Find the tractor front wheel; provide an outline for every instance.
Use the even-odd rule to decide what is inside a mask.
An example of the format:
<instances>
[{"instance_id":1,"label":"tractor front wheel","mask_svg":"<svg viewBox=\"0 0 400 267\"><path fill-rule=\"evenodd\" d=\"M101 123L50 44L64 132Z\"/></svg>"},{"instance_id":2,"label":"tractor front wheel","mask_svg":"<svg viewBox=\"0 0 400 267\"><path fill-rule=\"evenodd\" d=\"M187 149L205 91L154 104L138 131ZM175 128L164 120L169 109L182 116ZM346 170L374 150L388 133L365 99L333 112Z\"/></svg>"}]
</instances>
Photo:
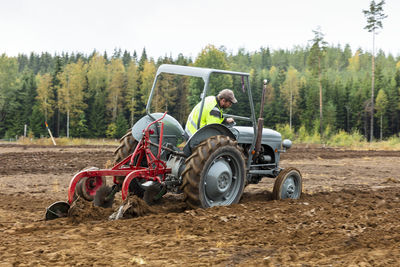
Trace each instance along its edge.
<instances>
[{"instance_id":1,"label":"tractor front wheel","mask_svg":"<svg viewBox=\"0 0 400 267\"><path fill-rule=\"evenodd\" d=\"M273 191L273 197L275 200L288 199L299 199L301 195L302 191L302 177L300 171L296 169L291 167L281 171L275 181Z\"/></svg>"},{"instance_id":2,"label":"tractor front wheel","mask_svg":"<svg viewBox=\"0 0 400 267\"><path fill-rule=\"evenodd\" d=\"M226 136L218 135L209 138L198 145L194 150L192 154L186 161L186 167L182 174L183 179L183 183L181 187L184 193L185 200L188 206L192 208L206 208L214 206L224 206L238 203L243 193L245 182L245 163L242 148L238 146L237 142Z\"/></svg>"}]
</instances>

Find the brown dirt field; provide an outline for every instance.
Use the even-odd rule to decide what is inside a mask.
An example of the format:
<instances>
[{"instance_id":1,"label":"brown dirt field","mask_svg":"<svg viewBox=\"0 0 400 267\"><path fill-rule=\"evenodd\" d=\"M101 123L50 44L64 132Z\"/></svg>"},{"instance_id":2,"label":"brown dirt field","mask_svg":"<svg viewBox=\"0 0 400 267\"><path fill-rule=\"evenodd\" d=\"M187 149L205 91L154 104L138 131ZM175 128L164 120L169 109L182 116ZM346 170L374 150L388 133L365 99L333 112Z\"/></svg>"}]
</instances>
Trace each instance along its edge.
<instances>
[{"instance_id":1,"label":"brown dirt field","mask_svg":"<svg viewBox=\"0 0 400 267\"><path fill-rule=\"evenodd\" d=\"M112 213L112 209L96 210L96 214L79 220L68 218L47 221L43 220L45 208L55 201L66 200L69 181L76 172L88 166L105 167L111 163L113 147L32 147L0 144L0 266L125 266L146 264L150 266L368 266L400 266L400 225L397 217L400 212L400 151L349 151L330 148L318 148L294 147L282 156L281 166L298 168L303 176L303 194L300 200L271 201L272 179L265 178L261 183L247 187L240 203L227 207L216 207L205 210L187 210L179 195L166 194L160 204L151 207L151 212L141 217L116 221L108 221L107 216ZM118 207L119 200L113 206Z\"/></svg>"}]
</instances>

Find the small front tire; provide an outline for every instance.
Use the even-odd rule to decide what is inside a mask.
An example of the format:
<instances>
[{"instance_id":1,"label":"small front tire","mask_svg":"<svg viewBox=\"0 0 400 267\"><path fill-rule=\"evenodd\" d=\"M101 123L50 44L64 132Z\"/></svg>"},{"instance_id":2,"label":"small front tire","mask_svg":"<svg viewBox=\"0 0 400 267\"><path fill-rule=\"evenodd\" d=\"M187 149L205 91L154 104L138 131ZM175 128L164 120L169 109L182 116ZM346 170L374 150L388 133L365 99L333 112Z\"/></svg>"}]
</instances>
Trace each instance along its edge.
<instances>
[{"instance_id":1,"label":"small front tire","mask_svg":"<svg viewBox=\"0 0 400 267\"><path fill-rule=\"evenodd\" d=\"M291 167L281 171L275 181L273 191L273 197L275 200L288 199L298 199L301 197L302 189L302 177L300 171L296 169Z\"/></svg>"}]
</instances>

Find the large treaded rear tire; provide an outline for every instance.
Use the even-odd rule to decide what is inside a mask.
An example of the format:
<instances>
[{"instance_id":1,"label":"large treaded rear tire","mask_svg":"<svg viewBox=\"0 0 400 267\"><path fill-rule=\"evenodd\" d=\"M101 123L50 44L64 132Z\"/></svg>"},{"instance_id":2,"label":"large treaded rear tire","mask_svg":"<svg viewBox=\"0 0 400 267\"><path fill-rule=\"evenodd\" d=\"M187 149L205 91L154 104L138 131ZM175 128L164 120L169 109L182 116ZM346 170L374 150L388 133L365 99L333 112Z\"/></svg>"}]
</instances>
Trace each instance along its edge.
<instances>
[{"instance_id":1,"label":"large treaded rear tire","mask_svg":"<svg viewBox=\"0 0 400 267\"><path fill-rule=\"evenodd\" d=\"M192 154L186 161L186 167L182 174L183 180L181 188L184 193L184 199L187 205L192 208L206 208L214 206L224 206L238 203L243 193L246 175L245 161L242 149L237 142L226 136L218 135L209 138L198 145L194 150Z\"/></svg>"},{"instance_id":2,"label":"large treaded rear tire","mask_svg":"<svg viewBox=\"0 0 400 267\"><path fill-rule=\"evenodd\" d=\"M114 165L124 159L129 155L133 153L138 143L134 138L133 139L132 133L130 129L120 140L120 144L116 150L114 152Z\"/></svg>"}]
</instances>

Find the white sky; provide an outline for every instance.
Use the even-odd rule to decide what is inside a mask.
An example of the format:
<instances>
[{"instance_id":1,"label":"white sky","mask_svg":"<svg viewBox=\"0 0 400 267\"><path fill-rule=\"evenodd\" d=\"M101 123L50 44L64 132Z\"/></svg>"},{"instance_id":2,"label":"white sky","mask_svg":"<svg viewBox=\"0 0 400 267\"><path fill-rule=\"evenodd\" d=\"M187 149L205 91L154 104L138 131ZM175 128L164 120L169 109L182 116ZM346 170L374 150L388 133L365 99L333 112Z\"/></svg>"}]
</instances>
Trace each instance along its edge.
<instances>
[{"instance_id":1,"label":"white sky","mask_svg":"<svg viewBox=\"0 0 400 267\"><path fill-rule=\"evenodd\" d=\"M236 53L240 47L252 52L264 47L290 49L297 45L304 46L314 37L312 30L320 26L328 44L350 44L353 52L359 47L368 51L372 51L372 35L363 29L367 22L361 10L368 9L371 0L150 0L0 0L0 54L5 53L10 56L15 56L19 53L42 52L58 53L65 52L77 52L90 53L95 49L101 53L106 50L110 56L116 47L133 52L135 49L140 57L144 46L149 57L156 58L167 55L176 58L179 53L196 58L199 52L209 43L217 47L224 45L228 52ZM383 29L376 38L376 48L400 57L400 0L387 0L383 11L389 16L383 22Z\"/></svg>"}]
</instances>

